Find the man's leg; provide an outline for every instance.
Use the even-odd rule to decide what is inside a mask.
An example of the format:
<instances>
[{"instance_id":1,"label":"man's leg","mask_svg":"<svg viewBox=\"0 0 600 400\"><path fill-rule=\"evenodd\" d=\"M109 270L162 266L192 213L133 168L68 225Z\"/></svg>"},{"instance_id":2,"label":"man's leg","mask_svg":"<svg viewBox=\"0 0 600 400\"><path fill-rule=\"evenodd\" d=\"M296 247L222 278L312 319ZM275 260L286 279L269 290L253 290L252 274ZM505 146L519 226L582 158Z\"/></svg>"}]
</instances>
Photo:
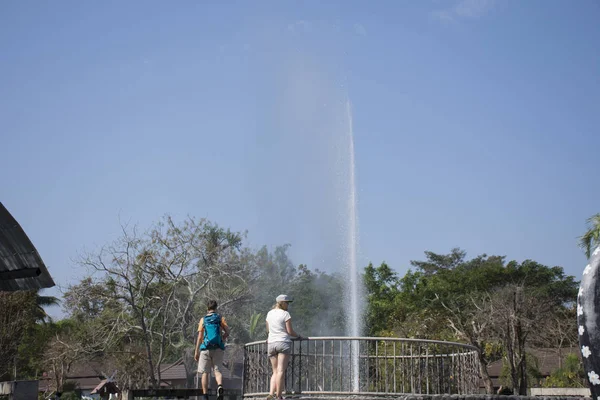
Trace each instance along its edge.
<instances>
[{"instance_id":1,"label":"man's leg","mask_svg":"<svg viewBox=\"0 0 600 400\"><path fill-rule=\"evenodd\" d=\"M209 374L205 372L205 373L202 374L202 380L201 378L202 384L202 390L204 394L208 394L208 380Z\"/></svg>"},{"instance_id":2,"label":"man's leg","mask_svg":"<svg viewBox=\"0 0 600 400\"><path fill-rule=\"evenodd\" d=\"M213 371L214 371L215 379L217 383L217 400L223 400L223 394L224 390L222 384L222 374L220 370L220 366L222 365L223 359L224 351L220 349L216 349L211 351L212 355Z\"/></svg>"},{"instance_id":3,"label":"man's leg","mask_svg":"<svg viewBox=\"0 0 600 400\"><path fill-rule=\"evenodd\" d=\"M210 367L210 361L209 351L205 350L200 352L198 368L198 373L201 374L201 383L203 394L204 399L208 399L208 383Z\"/></svg>"}]
</instances>

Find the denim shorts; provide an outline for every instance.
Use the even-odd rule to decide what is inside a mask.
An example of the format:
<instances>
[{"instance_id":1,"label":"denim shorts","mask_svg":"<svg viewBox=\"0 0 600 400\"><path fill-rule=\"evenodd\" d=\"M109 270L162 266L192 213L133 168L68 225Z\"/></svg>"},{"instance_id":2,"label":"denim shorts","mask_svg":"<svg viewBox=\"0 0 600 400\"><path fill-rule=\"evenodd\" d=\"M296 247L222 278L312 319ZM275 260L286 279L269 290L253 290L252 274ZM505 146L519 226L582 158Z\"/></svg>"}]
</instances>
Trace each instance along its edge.
<instances>
[{"instance_id":1,"label":"denim shorts","mask_svg":"<svg viewBox=\"0 0 600 400\"><path fill-rule=\"evenodd\" d=\"M268 343L268 353L269 357L273 357L280 353L285 354L291 354L291 343L289 342L275 342L271 343Z\"/></svg>"}]
</instances>

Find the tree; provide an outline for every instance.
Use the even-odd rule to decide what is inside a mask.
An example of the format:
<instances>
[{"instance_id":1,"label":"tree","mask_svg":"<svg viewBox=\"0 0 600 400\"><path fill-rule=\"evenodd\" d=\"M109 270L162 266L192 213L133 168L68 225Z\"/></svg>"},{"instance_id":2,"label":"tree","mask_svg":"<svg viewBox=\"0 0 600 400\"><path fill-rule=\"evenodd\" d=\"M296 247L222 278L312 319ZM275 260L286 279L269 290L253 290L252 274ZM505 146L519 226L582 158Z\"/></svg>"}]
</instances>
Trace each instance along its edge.
<instances>
[{"instance_id":1,"label":"tree","mask_svg":"<svg viewBox=\"0 0 600 400\"><path fill-rule=\"evenodd\" d=\"M378 271L370 265L365 272L370 313L380 314L375 321L382 320L387 322L378 326L371 324L375 329L370 333L391 332L400 333L407 337L417 337L431 339L464 341L479 349L480 372L489 394L493 393L493 386L487 370L488 365L505 354L515 392L522 392L527 380L526 346L543 341L533 333L557 319L576 299L578 283L571 276L565 276L561 267L548 267L529 260L519 263L513 261L505 263L504 257L482 255L466 261L466 252L454 248L448 256L425 251L426 261L410 261L418 270L409 272L401 279L397 279L388 266L382 266Z\"/></svg>"},{"instance_id":2,"label":"tree","mask_svg":"<svg viewBox=\"0 0 600 400\"><path fill-rule=\"evenodd\" d=\"M261 328L263 328L263 313L253 313L250 320L249 335L250 340L255 341L260 339L265 338L266 334Z\"/></svg>"},{"instance_id":3,"label":"tree","mask_svg":"<svg viewBox=\"0 0 600 400\"><path fill-rule=\"evenodd\" d=\"M365 269L363 280L365 287L367 304L366 309L366 327L367 335L372 336L386 336L385 332L389 330L390 320L394 321L398 311L395 306L397 298L400 292L399 289L400 283L397 274L384 262L376 269L371 262Z\"/></svg>"},{"instance_id":4,"label":"tree","mask_svg":"<svg viewBox=\"0 0 600 400\"><path fill-rule=\"evenodd\" d=\"M308 266L300 264L297 268L288 255L289 245L281 245L270 251L265 247L260 248L252 257L248 257L248 263L254 266L250 269L254 274L246 278L252 294L251 300L237 305L228 318L233 329L239 333L237 339L244 342L257 340L265 335L265 323L264 316L273 306L277 295L283 293L291 295L295 300L291 307L294 326L297 331L309 336L340 335L344 332L344 304L340 300L338 294L342 292L342 278L336 274L329 274L319 270L311 271ZM263 315L260 320L256 320L257 313Z\"/></svg>"},{"instance_id":5,"label":"tree","mask_svg":"<svg viewBox=\"0 0 600 400\"><path fill-rule=\"evenodd\" d=\"M478 349L480 371L487 393L493 393L493 383L486 368L501 356L497 339L492 336L492 329L493 321L490 317L489 311L491 300L487 291L503 281L503 257L481 255L469 261L464 260L466 253L459 249L453 249L451 254L446 256L437 255L426 251L426 255L429 260L450 260L452 265L442 268L437 268L435 275L427 274L421 277L420 283L422 300L421 307L429 313L431 321L430 326L434 328L434 332L438 332L438 338L448 338L447 327L460 341L465 341ZM413 265L420 265L416 261Z\"/></svg>"},{"instance_id":6,"label":"tree","mask_svg":"<svg viewBox=\"0 0 600 400\"><path fill-rule=\"evenodd\" d=\"M278 294L288 292L292 282L296 276L297 271L293 263L288 256L288 251L291 245L287 244L276 247L271 253L265 245L256 252L255 258L254 262L257 268L257 274L256 278L252 283L254 296L253 305L258 312L265 312L272 307L275 302L275 298Z\"/></svg>"},{"instance_id":7,"label":"tree","mask_svg":"<svg viewBox=\"0 0 600 400\"><path fill-rule=\"evenodd\" d=\"M564 359L564 349L569 348L578 347L579 342L577 332L577 326L576 305L574 304L559 308L544 322L542 329L537 330L536 334L530 339L533 346L553 349L559 361L559 368L563 367L562 363Z\"/></svg>"},{"instance_id":8,"label":"tree","mask_svg":"<svg viewBox=\"0 0 600 400\"><path fill-rule=\"evenodd\" d=\"M506 266L507 276L507 281L505 285L496 289L493 294L493 309L491 313L496 321L495 328L497 335L503 342L506 354L505 358L510 368L510 374L515 394L525 394L528 386L527 363L527 355L526 351L528 343L539 343L538 332L548 330L569 309L576 299L578 282L571 276L565 276L561 267L550 268L528 259L520 264L513 261ZM568 340L572 343L577 339L574 329L571 336Z\"/></svg>"},{"instance_id":9,"label":"tree","mask_svg":"<svg viewBox=\"0 0 600 400\"><path fill-rule=\"evenodd\" d=\"M100 334L96 329L88 329L87 325L78 323L74 320L64 319L55 324L53 328L54 332L47 345L46 350L42 353L43 365L53 374L55 389L60 392L64 391L68 376L72 366L79 361L93 359L94 355L101 351L100 340L93 336Z\"/></svg>"},{"instance_id":10,"label":"tree","mask_svg":"<svg viewBox=\"0 0 600 400\"><path fill-rule=\"evenodd\" d=\"M437 254L430 251L425 251L426 259L428 260L424 261L410 260L411 265L421 270L428 275L434 274L440 271L451 270L463 263L466 255L465 251L458 248L453 248L450 254L444 255Z\"/></svg>"},{"instance_id":11,"label":"tree","mask_svg":"<svg viewBox=\"0 0 600 400\"><path fill-rule=\"evenodd\" d=\"M338 336L344 333L344 321L347 316L345 314L344 303L338 295L343 292L342 280L336 275L330 275L318 270L313 272L306 265L300 264L297 269L297 273L290 284L289 293L294 299L291 310L293 318L294 329L304 336ZM332 297L332 293L337 294Z\"/></svg>"},{"instance_id":12,"label":"tree","mask_svg":"<svg viewBox=\"0 0 600 400\"><path fill-rule=\"evenodd\" d=\"M35 300L36 306L35 314L37 322L41 322L44 323L48 322L52 322L52 318L46 313L45 307L56 306L60 304L60 300L53 296L49 296L41 295L39 291L37 291Z\"/></svg>"},{"instance_id":13,"label":"tree","mask_svg":"<svg viewBox=\"0 0 600 400\"><path fill-rule=\"evenodd\" d=\"M600 245L600 212L587 219L588 230L586 231L584 235L579 238L579 245L585 252L587 258L589 259L591 255L592 249Z\"/></svg>"},{"instance_id":14,"label":"tree","mask_svg":"<svg viewBox=\"0 0 600 400\"><path fill-rule=\"evenodd\" d=\"M242 235L222 228L206 220L190 218L178 225L168 215L145 234L141 234L135 229L123 228L121 237L113 243L104 247L97 253L86 254L79 259L80 264L89 268L100 276L85 285L92 285L95 290L74 303L81 312L97 314L112 326L121 343L131 340L138 341L143 347L147 374L152 387L157 387L161 377L160 364L171 357L177 358L189 353L184 349L193 345L198 315L205 312L206 299L216 299L222 311L232 303L247 301L251 298L246 278L253 275L252 265L246 265L241 249ZM193 360L185 360L190 374L193 374ZM173 354L178 349L179 355Z\"/></svg>"},{"instance_id":15,"label":"tree","mask_svg":"<svg viewBox=\"0 0 600 400\"><path fill-rule=\"evenodd\" d=\"M561 361L561 366L543 381L543 387L586 387L585 383L587 379L581 362L579 358L575 353L567 355L563 366Z\"/></svg>"},{"instance_id":16,"label":"tree","mask_svg":"<svg viewBox=\"0 0 600 400\"><path fill-rule=\"evenodd\" d=\"M41 295L39 290L35 290L31 292L33 297L32 321L27 324L22 325L23 330L21 335L17 353L14 359L13 370L14 374L13 379L37 379L42 369L42 355L50 338L53 333L53 321L46 312L45 307L54 306L59 304L59 300L55 297Z\"/></svg>"},{"instance_id":17,"label":"tree","mask_svg":"<svg viewBox=\"0 0 600 400\"><path fill-rule=\"evenodd\" d=\"M0 381L14 379L14 370L19 347L25 334L35 323L35 314L36 308L35 299L36 293L33 291L22 291L20 292L0 292Z\"/></svg>"}]
</instances>

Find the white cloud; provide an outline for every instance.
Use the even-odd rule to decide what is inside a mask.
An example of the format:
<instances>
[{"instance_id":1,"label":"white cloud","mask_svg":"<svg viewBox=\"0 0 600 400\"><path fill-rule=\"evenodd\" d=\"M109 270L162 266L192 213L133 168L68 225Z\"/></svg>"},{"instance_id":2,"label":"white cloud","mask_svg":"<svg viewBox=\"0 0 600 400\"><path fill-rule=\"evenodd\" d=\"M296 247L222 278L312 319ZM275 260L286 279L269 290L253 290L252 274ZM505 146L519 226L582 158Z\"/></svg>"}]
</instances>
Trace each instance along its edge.
<instances>
[{"instance_id":1,"label":"white cloud","mask_svg":"<svg viewBox=\"0 0 600 400\"><path fill-rule=\"evenodd\" d=\"M462 19L478 19L489 13L494 7L495 0L460 0L451 7L452 8L435 10L431 14L432 18L445 22L457 22Z\"/></svg>"}]
</instances>

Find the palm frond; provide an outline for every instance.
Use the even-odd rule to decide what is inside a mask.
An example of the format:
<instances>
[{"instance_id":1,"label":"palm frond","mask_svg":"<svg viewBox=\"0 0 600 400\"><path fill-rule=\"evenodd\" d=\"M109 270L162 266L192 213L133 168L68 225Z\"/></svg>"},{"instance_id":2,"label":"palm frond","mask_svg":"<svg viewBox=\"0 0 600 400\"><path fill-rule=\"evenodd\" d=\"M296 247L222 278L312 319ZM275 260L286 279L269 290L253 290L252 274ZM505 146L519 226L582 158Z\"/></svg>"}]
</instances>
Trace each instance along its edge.
<instances>
[{"instance_id":1,"label":"palm frond","mask_svg":"<svg viewBox=\"0 0 600 400\"><path fill-rule=\"evenodd\" d=\"M590 258L592 252L592 248L600 245L600 213L594 215L587 219L588 229L585 234L579 237L579 247L583 249L588 259Z\"/></svg>"}]
</instances>

